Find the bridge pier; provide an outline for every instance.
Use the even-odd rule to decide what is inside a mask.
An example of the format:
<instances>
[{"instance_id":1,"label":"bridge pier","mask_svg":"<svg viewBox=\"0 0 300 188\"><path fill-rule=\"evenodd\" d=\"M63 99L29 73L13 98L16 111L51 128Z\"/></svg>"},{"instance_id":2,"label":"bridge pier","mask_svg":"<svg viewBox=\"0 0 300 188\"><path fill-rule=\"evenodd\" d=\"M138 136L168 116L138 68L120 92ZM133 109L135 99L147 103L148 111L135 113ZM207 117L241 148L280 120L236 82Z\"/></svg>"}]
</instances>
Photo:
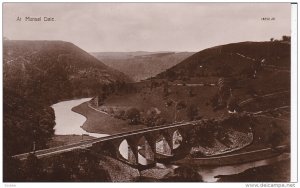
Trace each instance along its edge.
<instances>
[{"instance_id":1,"label":"bridge pier","mask_svg":"<svg viewBox=\"0 0 300 188\"><path fill-rule=\"evenodd\" d=\"M135 149L131 149L133 148L129 145L128 146L128 164L129 162L132 166L133 165L137 166L138 164L138 155Z\"/></svg>"},{"instance_id":2,"label":"bridge pier","mask_svg":"<svg viewBox=\"0 0 300 188\"><path fill-rule=\"evenodd\" d=\"M137 165L139 164L138 159L138 141L139 139L135 137L128 137L130 138L126 138L128 145L128 162L133 165Z\"/></svg>"},{"instance_id":3,"label":"bridge pier","mask_svg":"<svg viewBox=\"0 0 300 188\"><path fill-rule=\"evenodd\" d=\"M153 150L153 146L150 146L149 142L146 140L145 141L144 147L145 153L145 159L150 161L154 163L155 163L155 150ZM154 146L155 148L155 145Z\"/></svg>"},{"instance_id":4,"label":"bridge pier","mask_svg":"<svg viewBox=\"0 0 300 188\"><path fill-rule=\"evenodd\" d=\"M172 156L173 155L172 146L171 142L164 137L163 140L163 154L167 155L168 156Z\"/></svg>"},{"instance_id":5,"label":"bridge pier","mask_svg":"<svg viewBox=\"0 0 300 188\"><path fill-rule=\"evenodd\" d=\"M172 156L173 152L172 154L172 141L171 143L170 138L167 138L162 134L161 140L162 144L160 149L159 146L156 145L157 148L156 149L158 154L166 156Z\"/></svg>"}]
</instances>

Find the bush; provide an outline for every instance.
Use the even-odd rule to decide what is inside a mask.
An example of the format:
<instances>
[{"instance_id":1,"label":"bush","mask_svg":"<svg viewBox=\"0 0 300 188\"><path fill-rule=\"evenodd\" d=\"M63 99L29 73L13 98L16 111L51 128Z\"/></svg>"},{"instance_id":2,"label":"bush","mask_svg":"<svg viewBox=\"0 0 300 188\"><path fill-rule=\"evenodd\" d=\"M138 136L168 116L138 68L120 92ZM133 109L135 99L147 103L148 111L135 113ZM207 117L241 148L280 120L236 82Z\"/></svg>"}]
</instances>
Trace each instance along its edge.
<instances>
[{"instance_id":1,"label":"bush","mask_svg":"<svg viewBox=\"0 0 300 188\"><path fill-rule=\"evenodd\" d=\"M125 120L126 119L125 112L124 110L118 110L114 113L114 117L118 119L122 119Z\"/></svg>"},{"instance_id":2,"label":"bush","mask_svg":"<svg viewBox=\"0 0 300 188\"><path fill-rule=\"evenodd\" d=\"M125 116L129 121L129 124L134 125L141 123L140 122L140 111L136 108L131 108L127 110Z\"/></svg>"},{"instance_id":3,"label":"bush","mask_svg":"<svg viewBox=\"0 0 300 188\"><path fill-rule=\"evenodd\" d=\"M178 110L186 108L186 103L183 101L179 101L177 105L177 108Z\"/></svg>"},{"instance_id":4,"label":"bush","mask_svg":"<svg viewBox=\"0 0 300 188\"><path fill-rule=\"evenodd\" d=\"M186 110L187 114L187 115L189 119L190 121L191 119L191 121L196 119L198 115L198 109L196 105L195 104L191 104L191 106L190 104Z\"/></svg>"}]
</instances>

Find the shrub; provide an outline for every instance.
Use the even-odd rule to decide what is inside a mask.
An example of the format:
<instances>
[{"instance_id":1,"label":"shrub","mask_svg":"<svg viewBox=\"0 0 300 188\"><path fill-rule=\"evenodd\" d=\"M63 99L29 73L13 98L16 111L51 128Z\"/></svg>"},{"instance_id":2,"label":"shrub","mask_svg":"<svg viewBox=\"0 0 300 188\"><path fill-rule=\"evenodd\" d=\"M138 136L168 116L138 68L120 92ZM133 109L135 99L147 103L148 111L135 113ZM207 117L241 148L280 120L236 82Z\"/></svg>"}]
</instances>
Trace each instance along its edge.
<instances>
[{"instance_id":1,"label":"shrub","mask_svg":"<svg viewBox=\"0 0 300 188\"><path fill-rule=\"evenodd\" d=\"M140 122L140 111L136 108L131 108L127 110L125 116L129 121L129 124L134 125L141 123Z\"/></svg>"}]
</instances>

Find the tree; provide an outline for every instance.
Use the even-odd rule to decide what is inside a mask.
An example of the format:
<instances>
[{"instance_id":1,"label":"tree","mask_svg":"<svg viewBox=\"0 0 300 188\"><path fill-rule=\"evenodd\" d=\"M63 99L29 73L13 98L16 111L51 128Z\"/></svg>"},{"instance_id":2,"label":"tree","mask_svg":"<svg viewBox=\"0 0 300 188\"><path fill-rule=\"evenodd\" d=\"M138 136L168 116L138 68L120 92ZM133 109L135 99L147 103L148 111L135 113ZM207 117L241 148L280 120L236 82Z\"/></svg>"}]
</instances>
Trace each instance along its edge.
<instances>
[{"instance_id":1,"label":"tree","mask_svg":"<svg viewBox=\"0 0 300 188\"><path fill-rule=\"evenodd\" d=\"M276 148L276 146L277 146L283 141L284 137L284 133L282 129L278 126L276 122L272 121L274 122L271 122L270 126L270 130L271 132L269 138L269 142L272 148Z\"/></svg>"},{"instance_id":2,"label":"tree","mask_svg":"<svg viewBox=\"0 0 300 188\"><path fill-rule=\"evenodd\" d=\"M224 64L220 65L222 66L216 68L217 74L217 75L225 77L227 77L231 75L232 75L233 71L233 68L231 66Z\"/></svg>"},{"instance_id":3,"label":"tree","mask_svg":"<svg viewBox=\"0 0 300 188\"><path fill-rule=\"evenodd\" d=\"M147 114L146 112L145 122L144 122L148 127L152 127L156 125L156 120L157 122L158 117L155 110L148 110Z\"/></svg>"},{"instance_id":4,"label":"tree","mask_svg":"<svg viewBox=\"0 0 300 188\"><path fill-rule=\"evenodd\" d=\"M189 97L194 97L195 95L193 89L194 88L189 88L189 92L188 90L189 94Z\"/></svg>"},{"instance_id":5,"label":"tree","mask_svg":"<svg viewBox=\"0 0 300 188\"><path fill-rule=\"evenodd\" d=\"M63 163L65 163L65 161L59 160L54 160L52 168L52 173L50 175L50 179L51 181L60 182L64 181L68 181L72 180L70 178L70 172L68 168L67 170Z\"/></svg>"},{"instance_id":6,"label":"tree","mask_svg":"<svg viewBox=\"0 0 300 188\"><path fill-rule=\"evenodd\" d=\"M173 174L169 174L164 177L161 181L166 182L203 182L202 176L194 170L192 168L188 167L179 167L175 169Z\"/></svg>"},{"instance_id":7,"label":"tree","mask_svg":"<svg viewBox=\"0 0 300 188\"><path fill-rule=\"evenodd\" d=\"M140 122L140 111L136 108L130 108L130 109L126 111L126 115L125 115L129 121L129 124L134 125L139 124Z\"/></svg>"},{"instance_id":8,"label":"tree","mask_svg":"<svg viewBox=\"0 0 300 188\"><path fill-rule=\"evenodd\" d=\"M217 92L216 94L215 94L211 97L210 102L211 105L215 112L216 109L217 110L219 103L219 96Z\"/></svg>"},{"instance_id":9,"label":"tree","mask_svg":"<svg viewBox=\"0 0 300 188\"><path fill-rule=\"evenodd\" d=\"M188 118L190 118L188 119L192 121L196 119L197 119L198 113L198 107L194 104L192 104L188 106L186 110Z\"/></svg>"},{"instance_id":10,"label":"tree","mask_svg":"<svg viewBox=\"0 0 300 188\"><path fill-rule=\"evenodd\" d=\"M41 181L43 179L43 175L42 166L39 160L34 153L30 153L27 158L25 164L24 170L25 178L28 181Z\"/></svg>"},{"instance_id":11,"label":"tree","mask_svg":"<svg viewBox=\"0 0 300 188\"><path fill-rule=\"evenodd\" d=\"M282 37L282 41L291 41L291 37L289 36L287 36L283 35Z\"/></svg>"},{"instance_id":12,"label":"tree","mask_svg":"<svg viewBox=\"0 0 300 188\"><path fill-rule=\"evenodd\" d=\"M204 125L199 125L194 127L190 130L188 135L190 135L188 138L188 143L192 146L198 146L200 145L204 147L212 147L215 142L215 127L216 125L212 122L208 122Z\"/></svg>"},{"instance_id":13,"label":"tree","mask_svg":"<svg viewBox=\"0 0 300 188\"><path fill-rule=\"evenodd\" d=\"M166 76L168 80L173 81L177 78L177 77L176 73L172 70L167 70L166 72Z\"/></svg>"},{"instance_id":14,"label":"tree","mask_svg":"<svg viewBox=\"0 0 300 188\"><path fill-rule=\"evenodd\" d=\"M239 107L237 99L235 97L231 96L228 101L227 104L227 109L232 112L236 111L236 113L239 109Z\"/></svg>"},{"instance_id":15,"label":"tree","mask_svg":"<svg viewBox=\"0 0 300 188\"><path fill-rule=\"evenodd\" d=\"M11 157L4 154L3 157L3 181L6 182L17 182L22 181L24 177L23 176L23 171L21 167L21 161L20 161L17 159Z\"/></svg>"},{"instance_id":16,"label":"tree","mask_svg":"<svg viewBox=\"0 0 300 188\"><path fill-rule=\"evenodd\" d=\"M179 101L177 104L177 105L176 109L179 110L186 108L187 105L186 104L184 101Z\"/></svg>"},{"instance_id":17,"label":"tree","mask_svg":"<svg viewBox=\"0 0 300 188\"><path fill-rule=\"evenodd\" d=\"M126 119L125 112L124 110L120 109L121 110L116 110L114 114L114 117L120 119L124 119L122 120Z\"/></svg>"},{"instance_id":18,"label":"tree","mask_svg":"<svg viewBox=\"0 0 300 188\"><path fill-rule=\"evenodd\" d=\"M169 95L169 85L167 81L165 83L164 81L163 90L163 96L166 97Z\"/></svg>"}]
</instances>

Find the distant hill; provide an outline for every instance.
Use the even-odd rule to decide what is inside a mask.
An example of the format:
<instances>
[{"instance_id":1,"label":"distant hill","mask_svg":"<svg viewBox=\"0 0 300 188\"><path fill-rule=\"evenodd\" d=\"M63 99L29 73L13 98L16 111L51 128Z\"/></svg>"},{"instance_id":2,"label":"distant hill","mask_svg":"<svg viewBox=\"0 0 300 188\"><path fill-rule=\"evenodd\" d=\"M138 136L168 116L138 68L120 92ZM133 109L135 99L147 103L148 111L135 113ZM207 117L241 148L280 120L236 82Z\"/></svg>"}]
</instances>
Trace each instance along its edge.
<instances>
[{"instance_id":1,"label":"distant hill","mask_svg":"<svg viewBox=\"0 0 300 188\"><path fill-rule=\"evenodd\" d=\"M58 41L21 41L5 40L3 46L3 104L4 112L3 116L4 144L4 154L9 155L32 150L34 139L36 142L36 149L47 148L47 143L54 133L55 119L54 112L50 105L59 101L83 97L91 97L95 95L104 88L111 89L131 80L127 76L107 66L89 54L73 44L68 42Z\"/></svg>"},{"instance_id":2,"label":"distant hill","mask_svg":"<svg viewBox=\"0 0 300 188\"><path fill-rule=\"evenodd\" d=\"M162 72L180 62L195 53L193 52L149 52L140 51L136 52L98 52L90 53L105 64L122 72L126 74L135 81L143 80L154 76L161 72Z\"/></svg>"}]
</instances>

